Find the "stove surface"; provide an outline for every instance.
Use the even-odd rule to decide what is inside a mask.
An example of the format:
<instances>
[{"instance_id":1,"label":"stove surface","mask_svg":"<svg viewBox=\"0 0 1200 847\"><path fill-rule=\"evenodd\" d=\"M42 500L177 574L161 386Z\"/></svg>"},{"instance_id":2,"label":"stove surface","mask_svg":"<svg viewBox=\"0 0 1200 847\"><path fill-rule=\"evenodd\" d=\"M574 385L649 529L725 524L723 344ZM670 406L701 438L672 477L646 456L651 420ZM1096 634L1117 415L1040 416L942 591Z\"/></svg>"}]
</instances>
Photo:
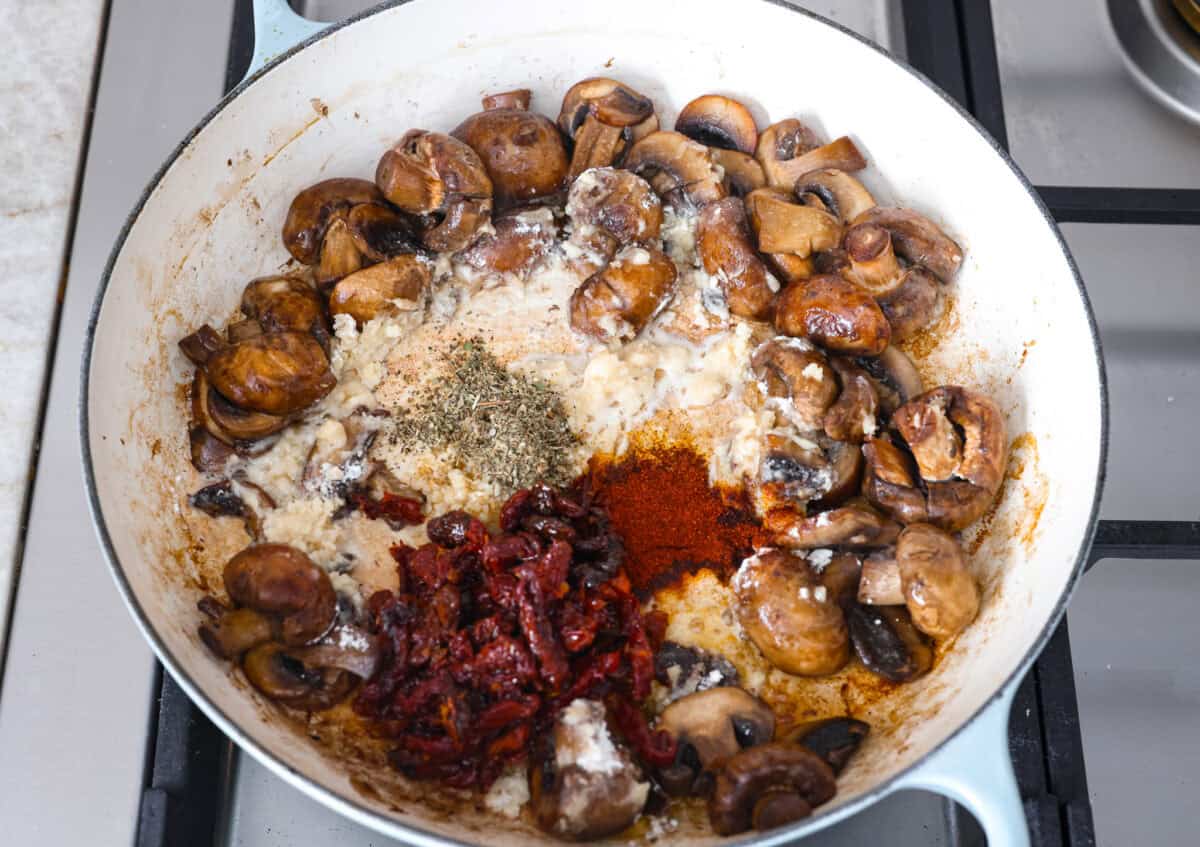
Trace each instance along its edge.
<instances>
[{"instance_id":1,"label":"stove surface","mask_svg":"<svg viewBox=\"0 0 1200 847\"><path fill-rule=\"evenodd\" d=\"M75 428L78 365L86 320L108 250L142 187L171 149L220 96L229 45L233 1L112 0L44 435L0 706L0 811L7 844L132 844L147 755L154 675L152 658L113 588L86 515ZM1190 658L1200 633L1192 599L1200 590L1197 563L1106 561L1086 576L1070 610L1082 729L1099 844L1187 844L1194 840L1188 813L1200 771L1200 675ZM1200 241L1194 228L1072 225L1063 228L1088 287L1101 328L1110 382L1112 429L1105 518L1198 519L1200 483L1192 437L1200 411L1200 311L1193 281L1200 263ZM1200 131L1149 100L1125 74L1100 3L1092 0L1008 0L992 3L1010 143L1018 162L1036 184L1200 187ZM354 825L286 785L248 757L235 754L220 842L249 847L383 845L388 841ZM948 804L937 796L900 793L812 840L826 845L885 842L894 846L980 843L973 831L950 841ZM800 2L893 49L902 47L903 29L895 0ZM359 0L312 0L303 10L315 18L332 21L373 4Z\"/></svg>"}]
</instances>

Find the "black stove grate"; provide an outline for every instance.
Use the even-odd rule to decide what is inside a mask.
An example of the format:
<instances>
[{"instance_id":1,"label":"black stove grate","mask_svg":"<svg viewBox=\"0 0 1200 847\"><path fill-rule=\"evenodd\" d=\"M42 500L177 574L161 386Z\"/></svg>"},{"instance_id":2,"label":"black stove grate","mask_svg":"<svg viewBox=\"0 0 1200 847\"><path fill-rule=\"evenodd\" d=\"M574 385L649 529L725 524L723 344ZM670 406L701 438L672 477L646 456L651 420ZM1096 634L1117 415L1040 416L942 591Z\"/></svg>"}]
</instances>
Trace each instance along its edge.
<instances>
[{"instance_id":1,"label":"black stove grate","mask_svg":"<svg viewBox=\"0 0 1200 847\"><path fill-rule=\"evenodd\" d=\"M1034 847L1094 847L1096 840L1088 791L1067 621L1065 617L1017 692L1010 721L1009 744ZM139 818L136 847L210 847L215 843L230 774L233 747L162 670ZM974 115L1002 147L1008 144L990 0L902 0L908 60ZM1200 189L1155 189L1071 186L1035 186L1057 222L1200 225ZM1089 568L1102 559L1200 559L1200 522L1136 521L1100 521L1087 563ZM252 51L252 0L236 0L225 88L232 90L248 68ZM958 807L950 823L952 842L960 847L984 845L984 837L970 814Z\"/></svg>"}]
</instances>

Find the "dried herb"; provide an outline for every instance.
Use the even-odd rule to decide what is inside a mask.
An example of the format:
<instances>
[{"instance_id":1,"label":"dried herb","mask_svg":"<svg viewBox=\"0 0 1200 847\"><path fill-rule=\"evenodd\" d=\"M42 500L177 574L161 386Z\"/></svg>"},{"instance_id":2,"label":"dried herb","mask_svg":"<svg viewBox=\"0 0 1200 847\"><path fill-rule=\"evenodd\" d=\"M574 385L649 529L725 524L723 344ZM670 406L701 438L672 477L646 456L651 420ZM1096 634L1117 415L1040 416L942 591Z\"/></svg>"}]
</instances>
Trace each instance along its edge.
<instances>
[{"instance_id":1,"label":"dried herb","mask_svg":"<svg viewBox=\"0 0 1200 847\"><path fill-rule=\"evenodd\" d=\"M487 350L482 340L476 338L452 348L446 355L445 372L421 389L414 403L398 416L392 440L403 449L448 449L457 465L500 486L506 494L541 481L560 486L571 478L572 454L580 441L570 428L560 395L545 383L508 370Z\"/></svg>"}]
</instances>

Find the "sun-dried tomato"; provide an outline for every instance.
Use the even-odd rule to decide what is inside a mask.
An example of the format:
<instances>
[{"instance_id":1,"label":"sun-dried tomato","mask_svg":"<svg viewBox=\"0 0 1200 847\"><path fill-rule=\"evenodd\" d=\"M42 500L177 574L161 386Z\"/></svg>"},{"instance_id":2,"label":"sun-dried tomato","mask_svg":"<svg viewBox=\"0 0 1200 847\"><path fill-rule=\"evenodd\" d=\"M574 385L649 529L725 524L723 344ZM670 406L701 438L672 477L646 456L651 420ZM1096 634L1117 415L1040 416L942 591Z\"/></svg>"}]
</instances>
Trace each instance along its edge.
<instances>
[{"instance_id":1,"label":"sun-dried tomato","mask_svg":"<svg viewBox=\"0 0 1200 847\"><path fill-rule=\"evenodd\" d=\"M424 507L420 500L413 498L386 492L377 499L363 489L352 489L346 493L347 505L362 512L365 516L371 519L384 518L392 528L397 529L419 524L425 520Z\"/></svg>"},{"instance_id":2,"label":"sun-dried tomato","mask_svg":"<svg viewBox=\"0 0 1200 847\"><path fill-rule=\"evenodd\" d=\"M675 761L677 750L677 743L669 733L663 730L651 731L643 712L626 698L612 695L605 703L618 731L640 759L645 763L658 768L667 767Z\"/></svg>"}]
</instances>

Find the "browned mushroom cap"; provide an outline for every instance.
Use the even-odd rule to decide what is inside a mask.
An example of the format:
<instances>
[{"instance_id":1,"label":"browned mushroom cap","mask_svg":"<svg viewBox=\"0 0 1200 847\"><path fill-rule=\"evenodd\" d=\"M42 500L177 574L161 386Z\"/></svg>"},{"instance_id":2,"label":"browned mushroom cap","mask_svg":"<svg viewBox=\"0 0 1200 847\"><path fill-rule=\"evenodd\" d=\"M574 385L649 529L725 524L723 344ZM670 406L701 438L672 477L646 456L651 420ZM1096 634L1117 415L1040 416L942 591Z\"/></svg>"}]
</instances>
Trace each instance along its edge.
<instances>
[{"instance_id":1,"label":"browned mushroom cap","mask_svg":"<svg viewBox=\"0 0 1200 847\"><path fill-rule=\"evenodd\" d=\"M836 375L822 352L801 339L776 338L761 345L752 355L751 366L759 382L759 386L768 397L786 398L791 401L784 414L804 430L815 430L820 428L826 412L838 396L839 388Z\"/></svg>"},{"instance_id":2,"label":"browned mushroom cap","mask_svg":"<svg viewBox=\"0 0 1200 847\"><path fill-rule=\"evenodd\" d=\"M591 227L597 228L612 236L619 245L657 239L660 233L663 219L661 201L647 182L629 171L604 167L588 169L574 181L567 196L566 212L576 229Z\"/></svg>"},{"instance_id":3,"label":"browned mushroom cap","mask_svg":"<svg viewBox=\"0 0 1200 847\"><path fill-rule=\"evenodd\" d=\"M954 399L950 393L936 389L930 393L920 396L920 402L910 402L904 405L894 419L895 426L914 457L921 477L928 481L941 481L953 478L963 459L963 441L947 414L948 407Z\"/></svg>"},{"instance_id":4,"label":"browned mushroom cap","mask_svg":"<svg viewBox=\"0 0 1200 847\"><path fill-rule=\"evenodd\" d=\"M872 223L883 227L890 232L896 252L913 264L926 267L943 281L948 282L954 278L961 264L963 255L961 248L928 218L910 209L904 208L876 206L859 215L853 223Z\"/></svg>"},{"instance_id":5,"label":"browned mushroom cap","mask_svg":"<svg viewBox=\"0 0 1200 847\"><path fill-rule=\"evenodd\" d=\"M935 277L921 266L913 266L903 271L890 291L876 294L876 300L892 327L893 340L900 341L911 337L932 324L940 314L941 288Z\"/></svg>"},{"instance_id":6,"label":"browned mushroom cap","mask_svg":"<svg viewBox=\"0 0 1200 847\"><path fill-rule=\"evenodd\" d=\"M798 203L778 189L766 188L753 191L744 200L761 251L769 254L788 253L806 258L819 251L828 250L837 246L842 236L842 228L837 219L822 209Z\"/></svg>"},{"instance_id":7,"label":"browned mushroom cap","mask_svg":"<svg viewBox=\"0 0 1200 847\"><path fill-rule=\"evenodd\" d=\"M895 548L887 547L873 552L863 560L860 580L857 595L858 602L867 605L903 605L905 602Z\"/></svg>"},{"instance_id":8,"label":"browned mushroom cap","mask_svg":"<svg viewBox=\"0 0 1200 847\"><path fill-rule=\"evenodd\" d=\"M206 596L197 604L199 609L208 619L200 624L198 631L199 637L214 654L221 658L234 660L253 647L271 640L274 636L274 627L272 619L260 612L248 608L230 609L211 597Z\"/></svg>"},{"instance_id":9,"label":"browned mushroom cap","mask_svg":"<svg viewBox=\"0 0 1200 847\"><path fill-rule=\"evenodd\" d=\"M527 110L530 105L532 93L529 89L517 89L488 95L481 97L481 105L484 110L507 109Z\"/></svg>"},{"instance_id":10,"label":"browned mushroom cap","mask_svg":"<svg viewBox=\"0 0 1200 847\"><path fill-rule=\"evenodd\" d=\"M717 279L731 313L740 317L761 320L769 317L775 294L779 289L779 283L769 272L754 247L742 201L734 196L707 204L700 212L696 232L697 250L706 272Z\"/></svg>"},{"instance_id":11,"label":"browned mushroom cap","mask_svg":"<svg viewBox=\"0 0 1200 847\"><path fill-rule=\"evenodd\" d=\"M856 444L849 444L839 441L830 441L822 445L829 460L829 469L830 481L828 490L810 504L811 508L816 511L826 511L840 505L860 493L864 462L862 451Z\"/></svg>"},{"instance_id":12,"label":"browned mushroom cap","mask_svg":"<svg viewBox=\"0 0 1200 847\"><path fill-rule=\"evenodd\" d=\"M805 723L792 728L780 740L801 745L811 750L829 764L835 775L840 773L870 732L870 726L866 722L848 717L833 717Z\"/></svg>"},{"instance_id":13,"label":"browned mushroom cap","mask_svg":"<svg viewBox=\"0 0 1200 847\"><path fill-rule=\"evenodd\" d=\"M525 275L547 255L555 240L558 230L553 213L550 209L543 207L534 209L514 209L493 218L494 233L483 234L469 247L456 255L456 259L479 270Z\"/></svg>"},{"instance_id":14,"label":"browned mushroom cap","mask_svg":"<svg viewBox=\"0 0 1200 847\"><path fill-rule=\"evenodd\" d=\"M721 686L690 694L671 703L661 714L656 728L670 733L680 745L691 745L703 770L714 770L741 749L770 741L774 733L775 717L770 708L760 699L737 687Z\"/></svg>"},{"instance_id":15,"label":"browned mushroom cap","mask_svg":"<svg viewBox=\"0 0 1200 847\"><path fill-rule=\"evenodd\" d=\"M589 278L576 289L571 298L570 322L574 329L604 341L624 341L634 338L668 302L672 293L677 273L674 263L661 250L631 246L621 250L606 267Z\"/></svg>"},{"instance_id":16,"label":"browned mushroom cap","mask_svg":"<svg viewBox=\"0 0 1200 847\"><path fill-rule=\"evenodd\" d=\"M764 527L774 535L776 543L786 547L800 549L813 549L830 547L867 548L884 546L894 543L901 528L896 522L877 513L865 503L853 500L837 508L809 516L791 510L779 509L768 512L764 520Z\"/></svg>"},{"instance_id":17,"label":"browned mushroom cap","mask_svg":"<svg viewBox=\"0 0 1200 847\"><path fill-rule=\"evenodd\" d=\"M846 615L851 640L858 657L868 669L887 680L899 683L910 681L928 672L933 663L933 650L924 635L916 629L905 606L870 606L856 605L848 609Z\"/></svg>"},{"instance_id":18,"label":"browned mushroom cap","mask_svg":"<svg viewBox=\"0 0 1200 847\"><path fill-rule=\"evenodd\" d=\"M336 178L320 182L301 191L292 201L282 231L284 245L297 260L305 264L315 264L327 229L334 220L348 212L352 206L364 203L381 203L383 199L378 187L366 180L347 178Z\"/></svg>"},{"instance_id":19,"label":"browned mushroom cap","mask_svg":"<svg viewBox=\"0 0 1200 847\"><path fill-rule=\"evenodd\" d=\"M226 341L211 325L205 324L179 341L179 346L182 352L195 364L202 367L206 364L211 356L226 346Z\"/></svg>"},{"instance_id":20,"label":"browned mushroom cap","mask_svg":"<svg viewBox=\"0 0 1200 847\"><path fill-rule=\"evenodd\" d=\"M234 404L245 409L276 415L287 415L305 408L325 396L336 384L326 356L319 343L308 333L278 332L254 337L222 349L210 358L206 370L213 387Z\"/></svg>"},{"instance_id":21,"label":"browned mushroom cap","mask_svg":"<svg viewBox=\"0 0 1200 847\"><path fill-rule=\"evenodd\" d=\"M763 254L766 262L775 275L786 284L808 279L815 273L813 258L802 258L793 254L781 253Z\"/></svg>"},{"instance_id":22,"label":"browned mushroom cap","mask_svg":"<svg viewBox=\"0 0 1200 847\"><path fill-rule=\"evenodd\" d=\"M560 189L567 174L569 161L562 137L554 122L543 116L527 111L528 106L502 108L485 106L485 110L464 120L451 134L471 147L480 157L492 182L496 211L502 211L554 193Z\"/></svg>"},{"instance_id":23,"label":"browned mushroom cap","mask_svg":"<svg viewBox=\"0 0 1200 847\"><path fill-rule=\"evenodd\" d=\"M917 486L915 466L910 456L889 441L886 437L867 440L863 448L865 463L863 478L863 495L872 504L905 524L928 520L928 506L925 495Z\"/></svg>"},{"instance_id":24,"label":"browned mushroom cap","mask_svg":"<svg viewBox=\"0 0 1200 847\"><path fill-rule=\"evenodd\" d=\"M874 295L887 293L894 290L896 282L902 271L893 249L889 231L877 224L863 223L849 227L843 238L843 247L851 265L846 271L846 277Z\"/></svg>"},{"instance_id":25,"label":"browned mushroom cap","mask_svg":"<svg viewBox=\"0 0 1200 847\"><path fill-rule=\"evenodd\" d=\"M832 439L841 442L861 443L865 438L874 435L877 428L878 399L871 380L866 371L849 360L842 357L831 357L829 363L837 375L841 388L836 400L827 410L823 419L824 432Z\"/></svg>"},{"instance_id":26,"label":"browned mushroom cap","mask_svg":"<svg viewBox=\"0 0 1200 847\"><path fill-rule=\"evenodd\" d=\"M248 317L256 320L265 332L295 331L312 333L319 339L328 339L324 306L318 293L310 284L294 277L275 276L257 279L248 284L244 290L240 310Z\"/></svg>"},{"instance_id":27,"label":"browned mushroom cap","mask_svg":"<svg viewBox=\"0 0 1200 847\"><path fill-rule=\"evenodd\" d=\"M188 430L190 459L195 468L203 473L217 472L224 469L228 461L234 454L233 447L217 438L202 425L196 425L194 421Z\"/></svg>"},{"instance_id":28,"label":"browned mushroom cap","mask_svg":"<svg viewBox=\"0 0 1200 847\"><path fill-rule=\"evenodd\" d=\"M746 154L754 153L758 139L757 127L753 117L742 103L722 95L709 94L696 98L684 106L676 121L675 130L706 146L739 151Z\"/></svg>"},{"instance_id":29,"label":"browned mushroom cap","mask_svg":"<svg viewBox=\"0 0 1200 847\"><path fill-rule=\"evenodd\" d=\"M761 166L751 155L735 150L710 147L710 153L714 162L723 169L722 184L727 194L737 197L744 197L753 191L765 187L766 183Z\"/></svg>"},{"instance_id":30,"label":"browned mushroom cap","mask_svg":"<svg viewBox=\"0 0 1200 847\"><path fill-rule=\"evenodd\" d=\"M661 178L661 186L651 180L660 194L698 208L725 196L725 190L709 149L679 133L659 130L642 138L629 150L624 161L624 168L643 176L656 175Z\"/></svg>"},{"instance_id":31,"label":"browned mushroom cap","mask_svg":"<svg viewBox=\"0 0 1200 847\"><path fill-rule=\"evenodd\" d=\"M336 281L360 269L366 262L364 257L345 218L334 220L326 231L325 236L320 246L319 257L314 273L314 279L323 293Z\"/></svg>"},{"instance_id":32,"label":"browned mushroom cap","mask_svg":"<svg viewBox=\"0 0 1200 847\"><path fill-rule=\"evenodd\" d=\"M736 598L734 611L745 633L771 664L787 673L808 676L820 676L836 672L848 659L849 642L843 613L808 562L786 550L762 550L743 561L731 582Z\"/></svg>"},{"instance_id":33,"label":"browned mushroom cap","mask_svg":"<svg viewBox=\"0 0 1200 847\"><path fill-rule=\"evenodd\" d=\"M457 250L467 246L477 231L490 217L493 186L482 161L470 146L448 135L413 129L381 157L376 173L376 182L386 198L404 212L420 215L433 215L441 220L422 234L424 246L437 251Z\"/></svg>"},{"instance_id":34,"label":"browned mushroom cap","mask_svg":"<svg viewBox=\"0 0 1200 847\"><path fill-rule=\"evenodd\" d=\"M760 134L755 156L762 166L769 186L782 188L792 191L800 177L817 170L834 169L845 171L856 171L866 167L866 162L852 140L842 137L822 146L814 132L796 119L786 119L770 126Z\"/></svg>"},{"instance_id":35,"label":"browned mushroom cap","mask_svg":"<svg viewBox=\"0 0 1200 847\"><path fill-rule=\"evenodd\" d=\"M244 443L264 438L281 430L287 425L289 417L274 415L243 409L232 404L213 389L211 381L202 369L195 372L191 390L192 421L204 428L211 436L232 447L239 447Z\"/></svg>"},{"instance_id":36,"label":"browned mushroom cap","mask_svg":"<svg viewBox=\"0 0 1200 847\"><path fill-rule=\"evenodd\" d=\"M955 538L935 527L925 524L914 524L904 530L897 541L896 556L905 602L915 626L930 637L941 639L953 637L974 620L979 610L980 598L978 586L967 568L962 548Z\"/></svg>"},{"instance_id":37,"label":"browned mushroom cap","mask_svg":"<svg viewBox=\"0 0 1200 847\"><path fill-rule=\"evenodd\" d=\"M803 174L795 183L794 192L798 197L808 194L819 196L826 209L843 223L847 224L876 205L875 199L859 180L842 170L827 168Z\"/></svg>"},{"instance_id":38,"label":"browned mushroom cap","mask_svg":"<svg viewBox=\"0 0 1200 847\"><path fill-rule=\"evenodd\" d=\"M558 118L558 126L569 137L573 137L588 116L594 116L604 123L616 127L634 126L647 119L654 111L653 103L647 97L618 81L609 78L597 77L583 80L572 86L565 94Z\"/></svg>"},{"instance_id":39,"label":"browned mushroom cap","mask_svg":"<svg viewBox=\"0 0 1200 847\"><path fill-rule=\"evenodd\" d=\"M337 599L328 575L299 550L284 544L258 544L247 547L229 560L224 569L224 583L229 596L236 604L280 617L280 637L285 644L299 646L315 641L329 631L333 624L337 609Z\"/></svg>"},{"instance_id":40,"label":"browned mushroom cap","mask_svg":"<svg viewBox=\"0 0 1200 847\"><path fill-rule=\"evenodd\" d=\"M423 257L411 254L402 254L390 260L369 267L347 276L335 285L329 296L329 309L332 314L349 314L361 325L381 315L418 308L431 281L431 266Z\"/></svg>"},{"instance_id":41,"label":"browned mushroom cap","mask_svg":"<svg viewBox=\"0 0 1200 847\"><path fill-rule=\"evenodd\" d=\"M802 815L832 798L836 792L836 778L830 766L816 754L803 746L781 742L772 742L736 753L719 773L708 803L709 820L714 830L721 835L732 835L748 830L755 819L755 806L765 799L777 809L776 792L786 792L797 795L803 803L789 802L788 808L792 815ZM795 819L761 811L757 816L762 824L780 825Z\"/></svg>"},{"instance_id":42,"label":"browned mushroom cap","mask_svg":"<svg viewBox=\"0 0 1200 847\"><path fill-rule=\"evenodd\" d=\"M249 682L265 696L291 708L314 711L330 708L347 697L354 685L354 676L337 668L310 667L291 655L285 646L273 642L260 645L247 652L243 659L243 669Z\"/></svg>"},{"instance_id":43,"label":"browned mushroom cap","mask_svg":"<svg viewBox=\"0 0 1200 847\"><path fill-rule=\"evenodd\" d=\"M878 357L861 357L857 363L871 375L880 403L880 411L882 419L889 420L897 408L924 391L921 378L914 364L907 354L890 344ZM893 340L896 336L896 331L893 325Z\"/></svg>"},{"instance_id":44,"label":"browned mushroom cap","mask_svg":"<svg viewBox=\"0 0 1200 847\"><path fill-rule=\"evenodd\" d=\"M554 727L552 748L546 756L535 756L529 772L530 803L538 827L557 836L573 840L597 839L618 832L631 824L642 811L649 793L649 783L641 781L639 771L626 750L615 745L606 724L606 710L600 702L577 699L560 712Z\"/></svg>"},{"instance_id":45,"label":"browned mushroom cap","mask_svg":"<svg viewBox=\"0 0 1200 847\"><path fill-rule=\"evenodd\" d=\"M408 218L382 206L362 204L351 209L346 217L345 224L355 247L370 262L379 262L400 254L420 251L420 240L413 222ZM323 262L325 257L324 249L322 255Z\"/></svg>"},{"instance_id":46,"label":"browned mushroom cap","mask_svg":"<svg viewBox=\"0 0 1200 847\"><path fill-rule=\"evenodd\" d=\"M888 346L891 330L879 307L871 297L852 283L833 275L819 275L805 281L789 284L777 297L775 313L775 328L783 334L807 338L826 349L859 355L878 355Z\"/></svg>"}]
</instances>

